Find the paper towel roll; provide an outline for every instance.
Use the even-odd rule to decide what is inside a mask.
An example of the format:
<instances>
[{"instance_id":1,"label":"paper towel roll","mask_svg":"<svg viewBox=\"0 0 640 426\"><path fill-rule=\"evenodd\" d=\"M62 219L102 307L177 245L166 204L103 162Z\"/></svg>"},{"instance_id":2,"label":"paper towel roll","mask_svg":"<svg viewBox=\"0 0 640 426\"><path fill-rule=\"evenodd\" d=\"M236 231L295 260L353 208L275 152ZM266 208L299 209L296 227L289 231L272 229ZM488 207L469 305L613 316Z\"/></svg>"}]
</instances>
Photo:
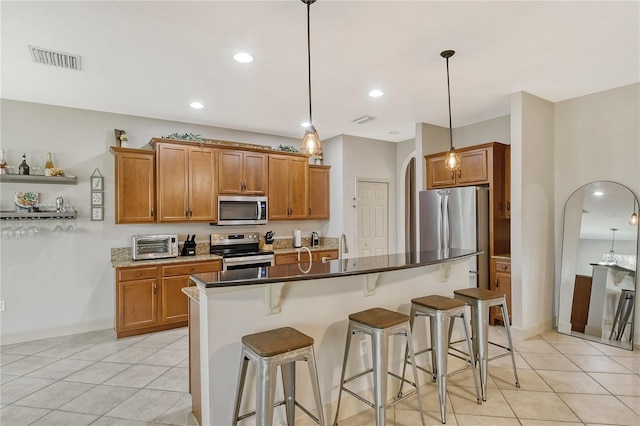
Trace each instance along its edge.
<instances>
[{"instance_id":1,"label":"paper towel roll","mask_svg":"<svg viewBox=\"0 0 640 426\"><path fill-rule=\"evenodd\" d=\"M295 248L298 248L302 246L301 230L299 229L295 229L294 231L293 240L293 244Z\"/></svg>"}]
</instances>

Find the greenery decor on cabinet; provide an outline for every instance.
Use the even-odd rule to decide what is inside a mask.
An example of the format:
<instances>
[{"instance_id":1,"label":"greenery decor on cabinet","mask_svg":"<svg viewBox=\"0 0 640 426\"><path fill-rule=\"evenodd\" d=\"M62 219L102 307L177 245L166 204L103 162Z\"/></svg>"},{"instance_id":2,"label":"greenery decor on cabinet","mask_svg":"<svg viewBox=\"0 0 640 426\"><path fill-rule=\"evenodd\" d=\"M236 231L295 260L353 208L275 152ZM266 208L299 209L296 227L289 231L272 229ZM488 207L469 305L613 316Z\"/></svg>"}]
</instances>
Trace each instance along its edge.
<instances>
[{"instance_id":1,"label":"greenery decor on cabinet","mask_svg":"<svg viewBox=\"0 0 640 426\"><path fill-rule=\"evenodd\" d=\"M206 139L202 138L200 134L196 135L192 133L186 133L180 134L176 132L171 134L167 136L163 136L161 137L165 139L182 140L189 141L202 142L206 142Z\"/></svg>"},{"instance_id":2,"label":"greenery decor on cabinet","mask_svg":"<svg viewBox=\"0 0 640 426\"><path fill-rule=\"evenodd\" d=\"M104 178L98 168L96 168L91 176L90 183L91 193L90 197L91 215L91 221L104 221Z\"/></svg>"}]
</instances>

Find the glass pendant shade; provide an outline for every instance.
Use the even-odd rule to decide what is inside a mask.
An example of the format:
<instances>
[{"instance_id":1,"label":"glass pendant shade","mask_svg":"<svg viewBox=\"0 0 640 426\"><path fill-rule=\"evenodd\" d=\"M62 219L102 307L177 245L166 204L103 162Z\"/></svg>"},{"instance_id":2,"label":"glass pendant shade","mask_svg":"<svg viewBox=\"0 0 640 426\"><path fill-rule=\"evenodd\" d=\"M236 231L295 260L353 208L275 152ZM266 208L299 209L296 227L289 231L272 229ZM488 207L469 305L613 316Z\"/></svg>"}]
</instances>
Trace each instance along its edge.
<instances>
[{"instance_id":1,"label":"glass pendant shade","mask_svg":"<svg viewBox=\"0 0 640 426\"><path fill-rule=\"evenodd\" d=\"M630 225L637 225L638 223L638 215L636 211L636 200L634 196L634 210L628 221Z\"/></svg>"},{"instance_id":2,"label":"glass pendant shade","mask_svg":"<svg viewBox=\"0 0 640 426\"><path fill-rule=\"evenodd\" d=\"M455 151L455 150L452 146L445 157L445 167L450 170L454 171L460 169L462 164L459 156Z\"/></svg>"},{"instance_id":3,"label":"glass pendant shade","mask_svg":"<svg viewBox=\"0 0 640 426\"><path fill-rule=\"evenodd\" d=\"M605 265L614 266L618 264L615 258L614 246L615 238L615 232L619 229L613 228L611 228L611 229L613 233L612 238L611 249L608 254L601 262L598 263L601 265Z\"/></svg>"},{"instance_id":4,"label":"glass pendant shade","mask_svg":"<svg viewBox=\"0 0 640 426\"><path fill-rule=\"evenodd\" d=\"M314 126L310 125L304 136L302 140L300 151L307 156L311 156L316 157L322 154L322 148L320 139L316 130Z\"/></svg>"}]
</instances>

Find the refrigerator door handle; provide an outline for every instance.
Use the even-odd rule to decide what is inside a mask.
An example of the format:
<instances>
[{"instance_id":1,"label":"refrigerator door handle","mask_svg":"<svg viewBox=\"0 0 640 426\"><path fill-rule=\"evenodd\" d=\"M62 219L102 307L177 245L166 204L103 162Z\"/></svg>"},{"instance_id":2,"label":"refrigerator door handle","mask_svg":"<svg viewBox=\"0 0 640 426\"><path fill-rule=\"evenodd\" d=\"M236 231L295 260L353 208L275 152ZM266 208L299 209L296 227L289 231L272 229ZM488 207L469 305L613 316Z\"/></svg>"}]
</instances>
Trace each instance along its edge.
<instances>
[{"instance_id":1,"label":"refrigerator door handle","mask_svg":"<svg viewBox=\"0 0 640 426\"><path fill-rule=\"evenodd\" d=\"M445 189L442 201L442 225L443 229L442 236L442 249L446 250L450 248L451 242L450 218L449 205L449 191Z\"/></svg>"}]
</instances>

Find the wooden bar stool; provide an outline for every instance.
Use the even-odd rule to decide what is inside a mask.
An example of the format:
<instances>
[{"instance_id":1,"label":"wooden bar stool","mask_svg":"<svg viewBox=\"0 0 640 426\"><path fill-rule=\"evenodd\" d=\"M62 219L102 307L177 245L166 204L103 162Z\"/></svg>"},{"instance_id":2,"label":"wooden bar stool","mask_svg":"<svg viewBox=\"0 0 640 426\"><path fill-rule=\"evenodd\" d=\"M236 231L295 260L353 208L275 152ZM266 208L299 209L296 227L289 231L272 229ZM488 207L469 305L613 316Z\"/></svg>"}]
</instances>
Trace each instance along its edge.
<instances>
[{"instance_id":1,"label":"wooden bar stool","mask_svg":"<svg viewBox=\"0 0 640 426\"><path fill-rule=\"evenodd\" d=\"M477 401L481 405L475 367L475 361L470 336L466 325L465 302L447 297L436 295L412 299L410 319L410 324L412 331L415 317L422 316L429 318L431 347L414 353L418 355L430 351L432 356L432 372L418 365L417 368L432 375L433 380L438 382L438 388L441 419L442 423L446 424L446 385L447 377L472 369ZM470 366L463 368L451 373L447 373L447 360L449 353L449 342L453 327L456 318L461 318L467 343L468 357L463 358L455 354L452 355L469 362ZM405 372L407 361L406 356L403 371L403 377ZM402 382L401 384L399 397L402 396Z\"/></svg>"},{"instance_id":2,"label":"wooden bar stool","mask_svg":"<svg viewBox=\"0 0 640 426\"><path fill-rule=\"evenodd\" d=\"M482 396L482 400L486 402L487 372L487 362L510 354L514 373L516 388L520 387L518 379L511 335L510 330L510 325L505 294L480 288L469 288L454 291L454 298L463 301L471 307L471 321L473 340L473 347L476 360L479 362ZM504 326L507 334L508 346L504 346L489 341L488 337L489 325L489 311L492 306L500 306L502 311ZM498 355L490 359L488 357L488 343L506 350L507 352Z\"/></svg>"},{"instance_id":3,"label":"wooden bar stool","mask_svg":"<svg viewBox=\"0 0 640 426\"><path fill-rule=\"evenodd\" d=\"M418 398L418 403L422 424L425 425L420 393L419 384L411 335L410 320L409 316L382 308L373 308L364 311L349 315L349 321L342 372L334 425L337 425L342 391L346 392L375 409L376 426L383 426L385 423L386 409L391 407L413 395L413 391L387 405L387 386L386 373L402 381L406 381L414 387ZM373 368L367 370L345 379L346 370L351 340L353 334L366 334L371 336ZM414 383L408 381L396 374L389 371L388 362L389 337L398 334L405 335L414 376ZM374 402L369 401L347 388L345 384L369 373L373 373L374 393Z\"/></svg>"},{"instance_id":4,"label":"wooden bar stool","mask_svg":"<svg viewBox=\"0 0 640 426\"><path fill-rule=\"evenodd\" d=\"M321 426L325 425L313 347L314 339L290 327L285 327L249 335L242 336L242 357L232 425L236 426L237 422L252 415L256 415L256 424L263 426L271 426L273 422L273 408L282 405L286 406L287 425L293 425L295 421L295 405ZM317 418L295 400L295 361L307 361L318 416ZM256 389L256 411L239 416L240 405L249 361L255 363L257 380ZM285 400L276 404L275 399L276 374L278 365L281 369Z\"/></svg>"}]
</instances>

